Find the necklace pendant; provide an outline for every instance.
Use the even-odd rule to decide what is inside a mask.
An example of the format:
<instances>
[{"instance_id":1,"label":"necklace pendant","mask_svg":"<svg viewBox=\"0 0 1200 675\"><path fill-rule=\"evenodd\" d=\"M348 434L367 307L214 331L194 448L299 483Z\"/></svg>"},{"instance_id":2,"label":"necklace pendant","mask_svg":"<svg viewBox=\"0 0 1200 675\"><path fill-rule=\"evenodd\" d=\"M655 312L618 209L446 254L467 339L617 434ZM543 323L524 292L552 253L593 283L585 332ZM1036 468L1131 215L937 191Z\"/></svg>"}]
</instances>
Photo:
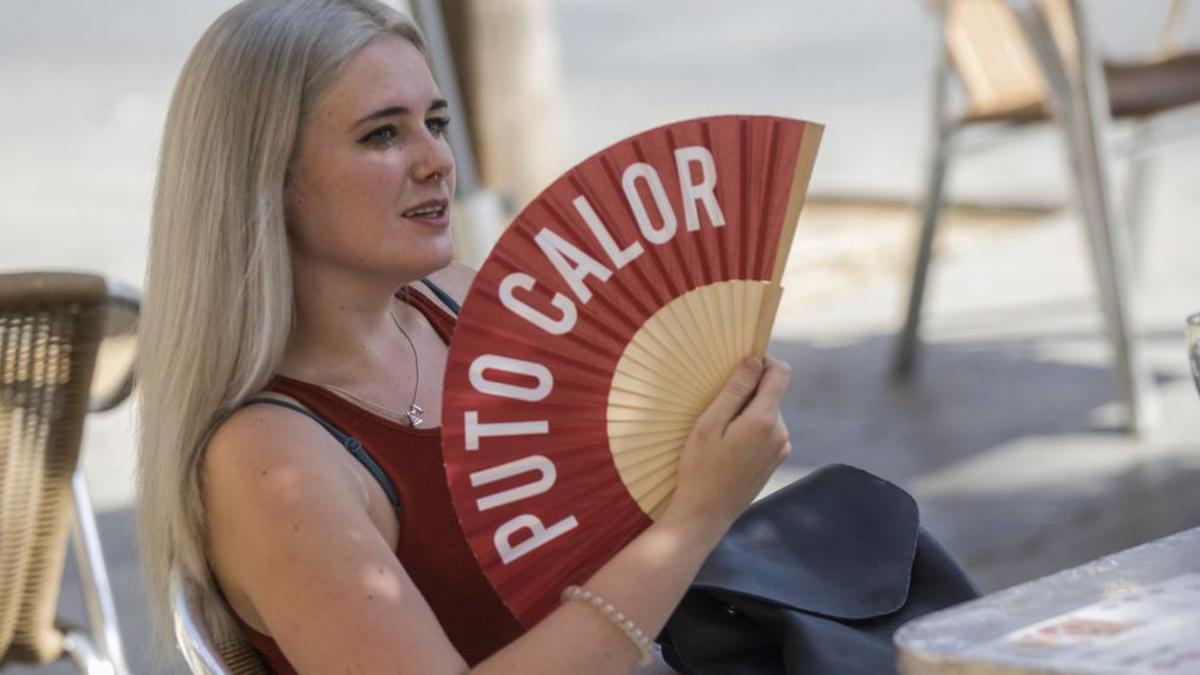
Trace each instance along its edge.
<instances>
[{"instance_id":1,"label":"necklace pendant","mask_svg":"<svg viewBox=\"0 0 1200 675\"><path fill-rule=\"evenodd\" d=\"M424 411L420 406L414 403L405 414L408 419L410 426L416 427L423 423L422 415Z\"/></svg>"}]
</instances>

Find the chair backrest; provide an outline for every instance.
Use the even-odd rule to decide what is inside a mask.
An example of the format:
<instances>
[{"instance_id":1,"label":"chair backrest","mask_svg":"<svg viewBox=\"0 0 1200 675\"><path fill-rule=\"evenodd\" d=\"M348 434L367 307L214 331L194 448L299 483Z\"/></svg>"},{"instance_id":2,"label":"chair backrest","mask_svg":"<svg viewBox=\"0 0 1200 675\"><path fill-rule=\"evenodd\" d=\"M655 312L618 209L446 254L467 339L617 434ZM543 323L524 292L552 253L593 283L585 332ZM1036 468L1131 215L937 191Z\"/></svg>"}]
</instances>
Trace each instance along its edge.
<instances>
[{"instance_id":1,"label":"chair backrest","mask_svg":"<svg viewBox=\"0 0 1200 675\"><path fill-rule=\"evenodd\" d=\"M172 569L169 582L169 593L177 643L189 668L194 675L267 675L267 670L258 651L244 639L220 641L214 637L206 624L203 600L178 569Z\"/></svg>"},{"instance_id":2,"label":"chair backrest","mask_svg":"<svg viewBox=\"0 0 1200 675\"><path fill-rule=\"evenodd\" d=\"M44 663L58 658L63 652L62 637L54 622L71 514L71 481L78 459L84 418L88 409L91 378L104 323L108 291L103 277L65 273L23 273L0 275L0 661Z\"/></svg>"},{"instance_id":3,"label":"chair backrest","mask_svg":"<svg viewBox=\"0 0 1200 675\"><path fill-rule=\"evenodd\" d=\"M1028 43L1016 16L1006 0L941 0L940 7L944 14L944 36L945 48L961 80L968 99L968 115L974 117L1001 117L1012 111L1044 105L1048 92L1039 64ZM1057 44L1065 58L1074 53L1074 39L1073 8L1069 0L1041 0Z\"/></svg>"}]
</instances>

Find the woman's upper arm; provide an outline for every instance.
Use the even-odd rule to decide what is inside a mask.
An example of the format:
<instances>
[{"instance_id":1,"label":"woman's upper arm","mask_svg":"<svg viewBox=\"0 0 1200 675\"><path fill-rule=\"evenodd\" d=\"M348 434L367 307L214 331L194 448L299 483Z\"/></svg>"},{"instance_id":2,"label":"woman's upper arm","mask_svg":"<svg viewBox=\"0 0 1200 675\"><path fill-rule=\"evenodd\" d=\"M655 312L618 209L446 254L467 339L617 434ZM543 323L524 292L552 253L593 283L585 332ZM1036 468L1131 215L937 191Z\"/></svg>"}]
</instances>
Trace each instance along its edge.
<instances>
[{"instance_id":1,"label":"woman's upper arm","mask_svg":"<svg viewBox=\"0 0 1200 675\"><path fill-rule=\"evenodd\" d=\"M283 409L255 406L240 410L218 430L205 451L205 498L211 562L227 594L244 598L299 673L373 673L380 672L459 673L467 670L425 601L370 518L362 488L344 462L346 451L318 425Z\"/></svg>"}]
</instances>

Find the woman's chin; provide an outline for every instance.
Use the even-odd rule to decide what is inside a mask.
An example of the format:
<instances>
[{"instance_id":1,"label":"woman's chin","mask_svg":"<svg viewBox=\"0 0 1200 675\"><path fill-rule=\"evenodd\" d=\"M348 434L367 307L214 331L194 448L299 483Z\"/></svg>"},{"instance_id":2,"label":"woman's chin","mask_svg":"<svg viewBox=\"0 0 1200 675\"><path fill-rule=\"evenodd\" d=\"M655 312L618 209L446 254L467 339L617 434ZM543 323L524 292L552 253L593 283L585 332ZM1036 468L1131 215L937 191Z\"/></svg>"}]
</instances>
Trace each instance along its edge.
<instances>
[{"instance_id":1,"label":"woman's chin","mask_svg":"<svg viewBox=\"0 0 1200 675\"><path fill-rule=\"evenodd\" d=\"M452 239L448 235L442 240L428 242L429 246L422 246L418 252L415 247L405 252L405 259L397 268L403 270L406 277L426 277L450 265L454 258L454 247Z\"/></svg>"}]
</instances>

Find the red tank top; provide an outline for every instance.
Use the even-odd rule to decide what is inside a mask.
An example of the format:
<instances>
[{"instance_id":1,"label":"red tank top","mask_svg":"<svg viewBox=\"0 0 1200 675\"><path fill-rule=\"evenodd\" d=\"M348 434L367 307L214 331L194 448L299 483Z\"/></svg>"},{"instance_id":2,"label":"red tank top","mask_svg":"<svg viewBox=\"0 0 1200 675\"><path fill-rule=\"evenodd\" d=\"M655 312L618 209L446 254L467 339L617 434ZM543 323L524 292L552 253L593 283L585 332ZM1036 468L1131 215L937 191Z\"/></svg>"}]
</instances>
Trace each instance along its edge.
<instances>
[{"instance_id":1,"label":"red tank top","mask_svg":"<svg viewBox=\"0 0 1200 675\"><path fill-rule=\"evenodd\" d=\"M524 631L493 590L472 555L453 510L442 463L440 428L413 428L374 414L319 386L280 376L268 388L296 399L307 408L362 443L366 451L388 476L400 499L400 532L396 555L432 609L447 636L471 667L518 637ZM420 292L409 291L408 301L427 318L444 342L448 343L455 324L454 317ZM296 673L272 639L254 630L239 620L250 642L262 653L272 672L283 675Z\"/></svg>"}]
</instances>

